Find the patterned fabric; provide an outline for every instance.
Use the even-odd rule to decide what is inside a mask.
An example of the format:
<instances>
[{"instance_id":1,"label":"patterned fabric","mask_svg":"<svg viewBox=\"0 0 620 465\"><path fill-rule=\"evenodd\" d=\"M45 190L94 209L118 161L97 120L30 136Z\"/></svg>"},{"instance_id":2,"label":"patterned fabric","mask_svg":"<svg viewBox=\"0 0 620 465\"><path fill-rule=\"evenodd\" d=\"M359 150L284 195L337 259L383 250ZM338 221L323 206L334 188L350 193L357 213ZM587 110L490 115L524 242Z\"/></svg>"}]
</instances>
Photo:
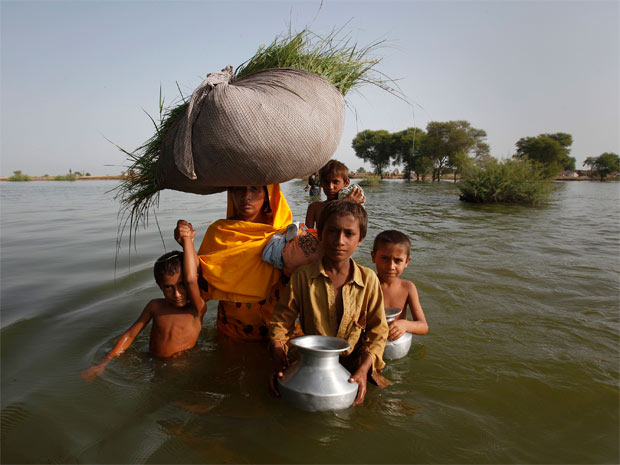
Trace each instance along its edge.
<instances>
[{"instance_id":1,"label":"patterned fabric","mask_svg":"<svg viewBox=\"0 0 620 465\"><path fill-rule=\"evenodd\" d=\"M275 306L285 285L284 277L278 281L273 287L268 297L258 302L236 302L220 300L218 305L217 324L217 330L235 340L265 342L269 340L269 323Z\"/></svg>"},{"instance_id":2,"label":"patterned fabric","mask_svg":"<svg viewBox=\"0 0 620 465\"><path fill-rule=\"evenodd\" d=\"M300 229L295 239L287 242L282 251L283 267L283 271L286 276L291 276L296 269L304 265L311 263L320 259L322 254L322 250L316 229Z\"/></svg>"}]
</instances>

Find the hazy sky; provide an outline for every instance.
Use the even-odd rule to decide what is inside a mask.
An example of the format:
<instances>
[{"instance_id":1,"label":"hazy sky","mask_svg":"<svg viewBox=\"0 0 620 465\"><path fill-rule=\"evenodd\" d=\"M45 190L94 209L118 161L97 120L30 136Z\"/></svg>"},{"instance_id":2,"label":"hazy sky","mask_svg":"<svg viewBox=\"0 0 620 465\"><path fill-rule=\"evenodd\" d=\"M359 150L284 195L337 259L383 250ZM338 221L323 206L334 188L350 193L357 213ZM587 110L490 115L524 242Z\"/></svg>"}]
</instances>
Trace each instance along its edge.
<instances>
[{"instance_id":1,"label":"hazy sky","mask_svg":"<svg viewBox=\"0 0 620 465\"><path fill-rule=\"evenodd\" d=\"M504 2L325 1L311 29L322 34L342 25L361 46L381 39L388 42L378 53L384 58L379 69L399 82L400 87L414 104L413 109L385 92L366 87L347 97L358 114L348 111L344 135L335 157L354 169L363 165L350 146L355 133L365 129L397 131L415 125L424 129L429 121L465 120L487 132L492 154L500 159L512 155L518 138L549 132L567 132L573 135L572 156L576 157L578 169L586 156L597 156L606 151L620 153L620 38L620 2ZM7 176L17 169L31 175L66 174L70 169L98 174L116 174L122 172L126 158L105 137L132 151L153 134L153 125L143 111L157 117L160 86L169 103L178 97L176 81L187 95L210 73L231 64L235 67L253 55L259 45L268 43L290 26L297 31L313 21L321 2L98 1L36 2L1 0L1 142L0 175Z\"/></svg>"}]
</instances>

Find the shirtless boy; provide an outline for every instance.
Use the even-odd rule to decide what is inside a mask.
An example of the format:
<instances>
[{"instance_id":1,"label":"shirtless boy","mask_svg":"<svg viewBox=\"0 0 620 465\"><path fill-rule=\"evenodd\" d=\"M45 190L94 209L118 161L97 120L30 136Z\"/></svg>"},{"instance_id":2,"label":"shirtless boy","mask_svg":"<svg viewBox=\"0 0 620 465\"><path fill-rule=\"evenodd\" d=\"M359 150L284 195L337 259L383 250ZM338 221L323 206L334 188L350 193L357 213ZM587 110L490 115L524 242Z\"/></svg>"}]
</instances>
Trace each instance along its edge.
<instances>
[{"instance_id":1,"label":"shirtless boy","mask_svg":"<svg viewBox=\"0 0 620 465\"><path fill-rule=\"evenodd\" d=\"M169 358L195 346L202 327L203 318L206 311L206 305L200 294L198 284L196 255L193 242L196 233L191 224L181 220L177 225L184 251L169 252L158 259L154 266L155 280L163 293L164 298L154 299L149 302L135 323L121 336L112 349L102 361L84 372L82 376L86 381L102 374L107 364L126 350L149 322L153 320L150 336L149 349L151 355L158 358Z\"/></svg>"},{"instance_id":2,"label":"shirtless boy","mask_svg":"<svg viewBox=\"0 0 620 465\"><path fill-rule=\"evenodd\" d=\"M338 193L350 184L349 171L346 165L336 160L331 160L319 170L320 185L327 197L327 201L316 201L310 204L307 210L305 225L310 229L318 227L318 222L322 210L328 202L338 199ZM363 194L360 189L356 189L345 199L359 203L363 203Z\"/></svg>"},{"instance_id":3,"label":"shirtless boy","mask_svg":"<svg viewBox=\"0 0 620 465\"><path fill-rule=\"evenodd\" d=\"M422 335L428 333L428 325L414 283L399 278L411 260L410 253L410 241L406 235L396 230L386 230L376 236L371 254L372 260L375 265L383 293L385 308L394 307L402 310L397 319L390 323L388 340L395 340L401 337L406 332ZM410 309L414 321L407 320L407 305Z\"/></svg>"},{"instance_id":4,"label":"shirtless boy","mask_svg":"<svg viewBox=\"0 0 620 465\"><path fill-rule=\"evenodd\" d=\"M342 362L353 373L349 381L359 384L355 405L363 401L366 393L368 376L382 387L390 383L378 373L385 365L382 358L388 332L379 280L373 271L357 264L351 257L364 238L367 230L367 213L361 205L347 200L337 200L327 204L321 214L318 231L324 253L323 258L299 268L291 275L289 286L284 290L271 318L270 327L271 348L274 367L269 379L271 392L277 396L276 379L282 377L288 364L286 354L288 341L292 336L298 316L303 334L312 335L336 336L347 340L352 348L343 354Z\"/></svg>"}]
</instances>

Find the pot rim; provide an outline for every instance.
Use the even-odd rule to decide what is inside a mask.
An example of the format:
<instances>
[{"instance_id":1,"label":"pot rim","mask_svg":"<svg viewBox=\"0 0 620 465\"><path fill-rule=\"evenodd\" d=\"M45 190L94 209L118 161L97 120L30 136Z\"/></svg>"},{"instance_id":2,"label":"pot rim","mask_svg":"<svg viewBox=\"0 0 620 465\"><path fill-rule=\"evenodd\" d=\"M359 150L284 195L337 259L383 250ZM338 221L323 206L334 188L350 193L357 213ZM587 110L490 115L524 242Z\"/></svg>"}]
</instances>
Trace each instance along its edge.
<instances>
[{"instance_id":1,"label":"pot rim","mask_svg":"<svg viewBox=\"0 0 620 465\"><path fill-rule=\"evenodd\" d=\"M337 354L350 349L350 344L344 339L337 337L317 335L307 335L291 339L289 343L299 349L319 353L332 353Z\"/></svg>"}]
</instances>

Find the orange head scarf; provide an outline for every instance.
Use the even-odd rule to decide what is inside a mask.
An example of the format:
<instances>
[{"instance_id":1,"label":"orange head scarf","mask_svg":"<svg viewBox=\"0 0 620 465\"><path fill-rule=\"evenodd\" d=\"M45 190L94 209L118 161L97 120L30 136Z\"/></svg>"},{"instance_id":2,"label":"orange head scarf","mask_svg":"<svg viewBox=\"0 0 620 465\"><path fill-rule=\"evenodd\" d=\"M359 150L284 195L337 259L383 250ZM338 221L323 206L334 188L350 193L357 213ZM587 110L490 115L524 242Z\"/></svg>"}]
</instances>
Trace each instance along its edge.
<instances>
[{"instance_id":1,"label":"orange head scarf","mask_svg":"<svg viewBox=\"0 0 620 465\"><path fill-rule=\"evenodd\" d=\"M292 213L278 183L266 186L271 210L271 224L266 224L230 219L235 215L232 197L228 192L227 211L227 219L218 220L209 226L198 252L202 274L209 284L209 299L243 302L256 302L265 299L281 275L281 271L262 260L263 249L274 234L284 231L287 225L292 222Z\"/></svg>"}]
</instances>

